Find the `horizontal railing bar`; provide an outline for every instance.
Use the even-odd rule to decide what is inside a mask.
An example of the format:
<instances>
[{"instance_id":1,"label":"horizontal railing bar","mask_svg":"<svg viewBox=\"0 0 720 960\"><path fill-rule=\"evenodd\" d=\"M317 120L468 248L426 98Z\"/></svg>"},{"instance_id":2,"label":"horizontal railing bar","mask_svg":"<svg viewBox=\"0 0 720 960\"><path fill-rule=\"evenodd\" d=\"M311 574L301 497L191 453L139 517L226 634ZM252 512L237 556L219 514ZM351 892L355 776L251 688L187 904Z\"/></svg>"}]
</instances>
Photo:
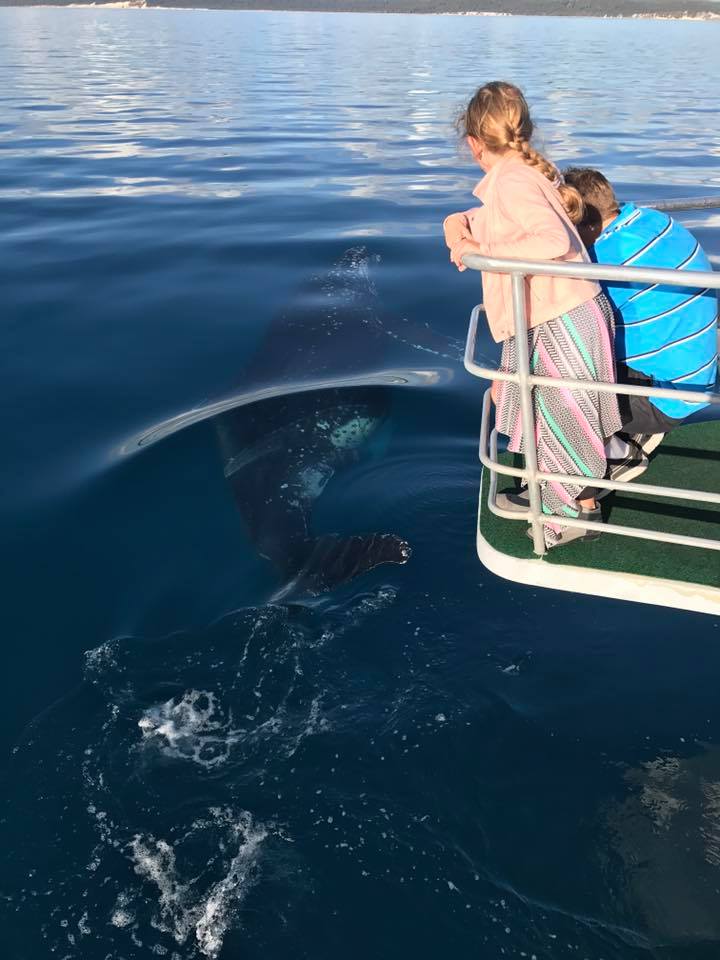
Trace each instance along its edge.
<instances>
[{"instance_id":1,"label":"horizontal railing bar","mask_svg":"<svg viewBox=\"0 0 720 960\"><path fill-rule=\"evenodd\" d=\"M556 481L578 485L653 497L662 497L711 504L720 504L720 493L685 489L659 485L581 476L569 474L538 471L537 479L547 481ZM492 472L515 477L525 477L526 471L520 468L506 466L491 458L487 452L487 428L481 431L479 460Z\"/></svg>"},{"instance_id":2,"label":"horizontal railing bar","mask_svg":"<svg viewBox=\"0 0 720 960\"><path fill-rule=\"evenodd\" d=\"M588 387L588 392L603 392L624 395L632 395L673 399L698 404L711 403L720 403L720 393L695 391L654 387L646 387L639 385L620 383L611 383L603 381L584 381L582 385ZM555 378L530 374L529 381L533 386L562 387L573 389L583 389L575 379Z\"/></svg>"},{"instance_id":3,"label":"horizontal railing bar","mask_svg":"<svg viewBox=\"0 0 720 960\"><path fill-rule=\"evenodd\" d=\"M690 490L653 484L595 478L579 477L567 474L551 474L543 472L538 472L538 478L547 481L556 480L562 483L583 484L587 486L653 497L665 497L675 499L692 501L696 503L720 504L720 493L705 491ZM720 525L720 513L717 521Z\"/></svg>"},{"instance_id":4,"label":"horizontal railing bar","mask_svg":"<svg viewBox=\"0 0 720 960\"><path fill-rule=\"evenodd\" d=\"M560 387L587 392L606 392L621 395L630 395L665 398L699 404L720 404L720 393L694 391L643 386L634 384L622 384L599 381L587 381L542 377L531 375L530 380L531 385L543 385L553 387ZM481 305L477 305L472 311L464 355L464 367L472 374L486 379L518 383L518 374L482 366L473 359L474 355Z\"/></svg>"},{"instance_id":5,"label":"horizontal railing bar","mask_svg":"<svg viewBox=\"0 0 720 960\"><path fill-rule=\"evenodd\" d=\"M699 404L720 404L720 393L711 393L653 387L645 387L640 385L611 383L603 381L586 381L530 375L529 382L531 386L561 387L582 392L603 392L621 395L630 395L665 398ZM486 379L518 383L517 374L500 371L493 368L483 367L471 361L465 364L467 370L475 375Z\"/></svg>"},{"instance_id":6,"label":"horizontal railing bar","mask_svg":"<svg viewBox=\"0 0 720 960\"><path fill-rule=\"evenodd\" d=\"M549 516L543 515L538 518L543 524L551 524L597 530L615 535L627 536L650 540L716 550L720 550L720 540L690 537L684 535L653 531L642 528L633 528L612 524L581 520L553 515ZM480 458L483 464L493 472L513 476L524 477L524 471L518 468L507 467L494 461L482 451ZM563 477L538 473L538 479L567 479ZM592 479L593 485L604 486L609 482ZM651 495L654 495L649 485L642 485L650 489ZM626 488L636 485L627 483ZM529 520L530 511L526 513Z\"/></svg>"},{"instance_id":7,"label":"horizontal railing bar","mask_svg":"<svg viewBox=\"0 0 720 960\"><path fill-rule=\"evenodd\" d=\"M544 525L551 524L593 530L614 535L633 537L641 539L671 543L705 549L720 550L720 539L716 540L655 531L642 528L625 527L620 525L555 516L543 516L538 518Z\"/></svg>"},{"instance_id":8,"label":"horizontal railing bar","mask_svg":"<svg viewBox=\"0 0 720 960\"><path fill-rule=\"evenodd\" d=\"M644 201L641 206L646 207L665 212L671 211L698 210L714 208L720 208L720 196L708 197L679 198L667 200L649 201Z\"/></svg>"},{"instance_id":9,"label":"horizontal railing bar","mask_svg":"<svg viewBox=\"0 0 720 960\"><path fill-rule=\"evenodd\" d=\"M720 271L683 271L667 269L620 266L604 264L530 260L510 258L498 258L475 254L466 254L463 258L464 265L471 269L486 272L537 276L542 275L560 277L564 276L582 279L594 279L598 281L610 281L667 285L697 289L705 288L720 289Z\"/></svg>"},{"instance_id":10,"label":"horizontal railing bar","mask_svg":"<svg viewBox=\"0 0 720 960\"><path fill-rule=\"evenodd\" d=\"M493 472L513 477L526 478L526 471L521 468L511 467L492 460L486 455L481 454L479 458L482 464Z\"/></svg>"}]
</instances>

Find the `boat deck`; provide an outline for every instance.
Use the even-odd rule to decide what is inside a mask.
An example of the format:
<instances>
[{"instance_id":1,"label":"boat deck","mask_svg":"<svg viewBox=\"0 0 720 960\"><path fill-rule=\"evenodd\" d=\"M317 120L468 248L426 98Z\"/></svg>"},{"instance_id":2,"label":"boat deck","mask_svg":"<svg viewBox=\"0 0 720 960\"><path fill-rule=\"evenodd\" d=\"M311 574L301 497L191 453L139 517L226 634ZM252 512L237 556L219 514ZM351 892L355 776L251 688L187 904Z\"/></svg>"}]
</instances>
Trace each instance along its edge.
<instances>
[{"instance_id":1,"label":"boat deck","mask_svg":"<svg viewBox=\"0 0 720 960\"><path fill-rule=\"evenodd\" d=\"M720 552L675 544L664 544L635 538L605 534L593 542L577 542L548 552L544 558L535 557L525 522L497 517L487 507L489 471L483 470L477 551L488 567L500 575L521 582L605 596L656 603L720 614ZM643 483L665 485L720 493L720 421L687 425L670 434L652 455L649 468L638 480ZM720 505L627 494L618 492L607 495L602 502L603 519L618 524L720 540ZM506 453L499 456L500 461L513 466L522 466L521 458ZM512 484L511 478L498 477L499 488Z\"/></svg>"}]
</instances>

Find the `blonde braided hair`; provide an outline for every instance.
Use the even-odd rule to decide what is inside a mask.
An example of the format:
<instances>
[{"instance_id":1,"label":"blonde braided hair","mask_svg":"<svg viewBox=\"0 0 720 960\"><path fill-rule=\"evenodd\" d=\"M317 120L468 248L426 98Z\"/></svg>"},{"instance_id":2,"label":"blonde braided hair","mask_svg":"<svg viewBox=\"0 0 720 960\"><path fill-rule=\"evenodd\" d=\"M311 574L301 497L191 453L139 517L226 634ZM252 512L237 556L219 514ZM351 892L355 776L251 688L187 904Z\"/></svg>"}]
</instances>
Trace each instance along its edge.
<instances>
[{"instance_id":1,"label":"blonde braided hair","mask_svg":"<svg viewBox=\"0 0 720 960\"><path fill-rule=\"evenodd\" d=\"M557 168L530 144L534 128L528 105L520 89L512 84L496 80L478 89L459 118L458 125L462 134L482 141L492 152L500 154L512 150L520 154L524 162L534 167L557 187L561 201L571 221L576 224L581 222L584 212L583 199L578 191L565 183Z\"/></svg>"}]
</instances>

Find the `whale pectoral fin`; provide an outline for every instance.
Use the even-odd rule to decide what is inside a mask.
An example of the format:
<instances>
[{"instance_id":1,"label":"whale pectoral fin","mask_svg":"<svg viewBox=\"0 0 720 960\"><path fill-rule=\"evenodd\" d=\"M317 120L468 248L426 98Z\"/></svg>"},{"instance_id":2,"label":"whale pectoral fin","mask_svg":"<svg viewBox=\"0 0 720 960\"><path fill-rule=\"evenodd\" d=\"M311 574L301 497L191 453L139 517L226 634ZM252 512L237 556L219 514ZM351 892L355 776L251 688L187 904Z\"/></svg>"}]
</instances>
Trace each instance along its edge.
<instances>
[{"instance_id":1,"label":"whale pectoral fin","mask_svg":"<svg viewBox=\"0 0 720 960\"><path fill-rule=\"evenodd\" d=\"M306 550L302 565L293 579L292 586L310 593L319 593L330 590L384 563L405 564L411 556L411 549L408 543L396 535L374 533L343 538L338 536L329 535L306 541Z\"/></svg>"}]
</instances>

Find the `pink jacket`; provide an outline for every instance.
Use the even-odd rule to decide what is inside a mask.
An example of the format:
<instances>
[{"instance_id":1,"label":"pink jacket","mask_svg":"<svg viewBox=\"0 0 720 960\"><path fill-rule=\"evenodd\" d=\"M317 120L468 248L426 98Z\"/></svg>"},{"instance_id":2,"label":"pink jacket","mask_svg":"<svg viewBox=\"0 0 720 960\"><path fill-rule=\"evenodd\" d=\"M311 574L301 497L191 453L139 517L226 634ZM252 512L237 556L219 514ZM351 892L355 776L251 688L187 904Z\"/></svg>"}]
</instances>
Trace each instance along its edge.
<instances>
[{"instance_id":1,"label":"pink jacket","mask_svg":"<svg viewBox=\"0 0 720 960\"><path fill-rule=\"evenodd\" d=\"M473 240L479 244L484 255L507 258L590 262L585 247L562 205L558 190L543 174L523 161L517 153L509 152L494 166L473 191L484 205L466 212ZM596 297L601 288L595 281L537 275L526 280L526 304L529 329L559 316ZM482 273L484 305L491 333L496 342L514 336L510 275Z\"/></svg>"}]
</instances>

